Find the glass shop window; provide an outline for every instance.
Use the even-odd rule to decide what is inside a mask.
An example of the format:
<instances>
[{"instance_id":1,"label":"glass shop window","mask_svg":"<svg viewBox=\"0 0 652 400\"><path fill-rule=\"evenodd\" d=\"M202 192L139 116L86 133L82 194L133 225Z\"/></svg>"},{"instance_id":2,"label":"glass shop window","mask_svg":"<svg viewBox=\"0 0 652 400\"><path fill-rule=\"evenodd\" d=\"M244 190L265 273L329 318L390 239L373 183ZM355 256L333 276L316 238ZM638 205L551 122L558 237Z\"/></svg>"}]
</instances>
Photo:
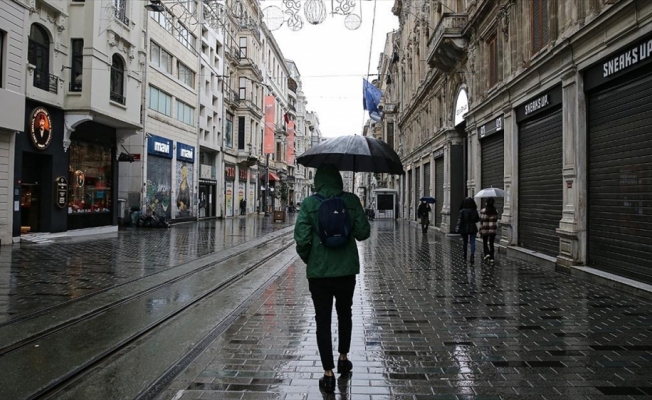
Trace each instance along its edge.
<instances>
[{"instance_id":1,"label":"glass shop window","mask_svg":"<svg viewBox=\"0 0 652 400\"><path fill-rule=\"evenodd\" d=\"M112 164L111 149L95 144L76 142L70 144L69 184L69 195L68 212L73 214L78 213L107 213L111 212L112 194Z\"/></svg>"}]
</instances>

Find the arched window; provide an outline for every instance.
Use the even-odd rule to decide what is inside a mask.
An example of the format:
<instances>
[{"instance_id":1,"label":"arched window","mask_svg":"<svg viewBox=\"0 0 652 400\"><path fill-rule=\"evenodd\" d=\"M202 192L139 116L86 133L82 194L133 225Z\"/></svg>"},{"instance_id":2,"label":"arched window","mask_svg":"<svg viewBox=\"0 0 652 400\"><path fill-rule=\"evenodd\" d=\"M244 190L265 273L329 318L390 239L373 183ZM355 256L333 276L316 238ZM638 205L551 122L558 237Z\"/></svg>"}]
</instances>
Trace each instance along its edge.
<instances>
[{"instance_id":1,"label":"arched window","mask_svg":"<svg viewBox=\"0 0 652 400\"><path fill-rule=\"evenodd\" d=\"M112 58L112 63L110 81L110 99L121 104L125 104L124 89L124 74L125 66L124 62L120 56L115 53Z\"/></svg>"},{"instance_id":2,"label":"arched window","mask_svg":"<svg viewBox=\"0 0 652 400\"><path fill-rule=\"evenodd\" d=\"M30 31L28 45L28 62L35 66L34 77L34 86L47 91L50 86L49 66L50 46L49 36L46 30L41 26L37 24L32 24Z\"/></svg>"}]
</instances>

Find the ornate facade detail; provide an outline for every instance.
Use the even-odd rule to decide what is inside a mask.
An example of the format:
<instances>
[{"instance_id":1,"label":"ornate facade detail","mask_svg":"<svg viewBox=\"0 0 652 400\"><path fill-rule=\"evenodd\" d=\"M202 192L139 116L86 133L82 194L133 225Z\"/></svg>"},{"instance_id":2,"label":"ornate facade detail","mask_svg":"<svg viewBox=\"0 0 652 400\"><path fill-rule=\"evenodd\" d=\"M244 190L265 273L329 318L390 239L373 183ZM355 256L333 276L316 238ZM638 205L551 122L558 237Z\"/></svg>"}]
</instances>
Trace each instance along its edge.
<instances>
[{"instance_id":1,"label":"ornate facade detail","mask_svg":"<svg viewBox=\"0 0 652 400\"><path fill-rule=\"evenodd\" d=\"M505 36L505 40L509 40L509 35L510 13L513 2L509 1L505 5L501 6L497 14L497 21L501 27L501 30Z\"/></svg>"}]
</instances>

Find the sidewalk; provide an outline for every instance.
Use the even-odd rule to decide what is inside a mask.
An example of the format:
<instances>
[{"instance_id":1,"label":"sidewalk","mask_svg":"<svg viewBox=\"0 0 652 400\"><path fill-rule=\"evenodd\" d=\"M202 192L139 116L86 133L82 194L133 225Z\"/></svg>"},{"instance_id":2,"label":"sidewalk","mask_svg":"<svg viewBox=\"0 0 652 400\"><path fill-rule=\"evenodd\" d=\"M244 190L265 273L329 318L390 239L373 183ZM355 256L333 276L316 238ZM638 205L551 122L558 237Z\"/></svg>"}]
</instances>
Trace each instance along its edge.
<instances>
[{"instance_id":1,"label":"sidewalk","mask_svg":"<svg viewBox=\"0 0 652 400\"><path fill-rule=\"evenodd\" d=\"M372 237L359 245L363 265L355 292L353 338L350 358L355 366L350 380L339 380L335 396L323 396L316 382L323 372L317 352L313 312L303 262L296 261L213 343L177 378L159 398L164 399L363 399L368 400L391 399L625 399L652 396L652 309L650 303L615 290L557 273L550 269L498 256L495 265L465 265L462 261L461 240L431 233L422 236L419 228L404 222L373 221Z\"/></svg>"}]
</instances>

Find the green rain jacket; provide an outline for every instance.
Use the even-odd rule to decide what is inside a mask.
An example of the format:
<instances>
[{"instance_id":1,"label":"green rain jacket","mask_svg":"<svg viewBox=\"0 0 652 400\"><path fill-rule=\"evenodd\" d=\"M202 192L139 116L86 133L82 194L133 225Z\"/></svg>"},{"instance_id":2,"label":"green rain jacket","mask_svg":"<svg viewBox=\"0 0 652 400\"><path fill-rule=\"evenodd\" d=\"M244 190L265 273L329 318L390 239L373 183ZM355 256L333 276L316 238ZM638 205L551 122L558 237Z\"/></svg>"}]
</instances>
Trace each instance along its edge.
<instances>
[{"instance_id":1,"label":"green rain jacket","mask_svg":"<svg viewBox=\"0 0 652 400\"><path fill-rule=\"evenodd\" d=\"M370 238L370 226L358 197L351 193L345 192L342 197L346 205L352 228L351 238L347 244L338 248L327 248L321 244L317 231L318 223L318 210L321 202L313 196L308 197L302 202L299 214L295 225L294 236L296 243L297 253L307 265L307 278L339 277L358 274L360 269L359 257L356 242ZM314 181L314 185L317 192L325 197L335 196L343 191L343 183L339 171L333 167L318 168Z\"/></svg>"}]
</instances>

